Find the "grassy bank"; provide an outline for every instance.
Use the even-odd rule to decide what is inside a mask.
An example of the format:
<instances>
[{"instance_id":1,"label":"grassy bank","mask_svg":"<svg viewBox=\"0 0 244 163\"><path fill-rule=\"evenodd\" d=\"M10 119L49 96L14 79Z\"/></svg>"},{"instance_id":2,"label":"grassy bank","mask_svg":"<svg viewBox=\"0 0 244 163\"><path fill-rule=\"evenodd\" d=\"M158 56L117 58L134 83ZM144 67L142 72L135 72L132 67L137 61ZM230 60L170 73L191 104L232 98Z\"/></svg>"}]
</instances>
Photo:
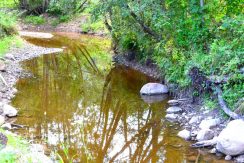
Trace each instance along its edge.
<instances>
[{"instance_id":1,"label":"grassy bank","mask_svg":"<svg viewBox=\"0 0 244 163\"><path fill-rule=\"evenodd\" d=\"M11 12L6 13L4 12L0 12L0 56L4 55L4 53L6 53L11 46L21 46L21 39L15 35L17 35L16 27L15 29L17 18L14 13L9 13Z\"/></svg>"}]
</instances>

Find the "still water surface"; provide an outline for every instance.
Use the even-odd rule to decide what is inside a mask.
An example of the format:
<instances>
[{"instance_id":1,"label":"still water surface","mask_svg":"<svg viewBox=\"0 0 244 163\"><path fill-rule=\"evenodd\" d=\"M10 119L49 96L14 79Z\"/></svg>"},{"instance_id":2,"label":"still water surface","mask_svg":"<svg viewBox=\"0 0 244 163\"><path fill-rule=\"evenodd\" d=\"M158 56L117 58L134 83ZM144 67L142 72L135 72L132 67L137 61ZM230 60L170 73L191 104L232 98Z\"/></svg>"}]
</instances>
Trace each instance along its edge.
<instances>
[{"instance_id":1,"label":"still water surface","mask_svg":"<svg viewBox=\"0 0 244 163\"><path fill-rule=\"evenodd\" d=\"M150 99L143 99L139 94L140 88L146 83L155 80L139 72L124 66L118 65L113 65L111 61L112 55L110 51L110 43L108 39L97 37L66 33L56 33L54 38L50 39L44 39L24 38L28 41L39 46L64 48L64 52L59 54L52 54L46 55L23 62L23 67L34 75L32 77L19 80L17 84L18 93L13 101L13 105L20 109L20 114L16 123L28 126L27 127L16 131L24 137L35 142L43 144L48 148L59 153L65 161L73 159L73 162L163 162L167 163L196 162L224 162L212 156L201 151L189 148L189 143L184 141L176 136L177 132L181 129L179 125L170 123L164 120L166 104L169 97L165 96L159 98L159 100L153 103Z\"/></svg>"}]
</instances>

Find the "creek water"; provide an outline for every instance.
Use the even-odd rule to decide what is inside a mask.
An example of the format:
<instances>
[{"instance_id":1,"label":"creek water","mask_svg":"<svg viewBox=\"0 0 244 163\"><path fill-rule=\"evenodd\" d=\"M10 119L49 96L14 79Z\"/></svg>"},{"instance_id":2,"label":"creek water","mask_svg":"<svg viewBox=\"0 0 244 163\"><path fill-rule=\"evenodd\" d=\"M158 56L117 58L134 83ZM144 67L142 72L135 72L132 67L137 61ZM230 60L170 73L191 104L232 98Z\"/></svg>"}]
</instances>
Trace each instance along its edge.
<instances>
[{"instance_id":1,"label":"creek water","mask_svg":"<svg viewBox=\"0 0 244 163\"><path fill-rule=\"evenodd\" d=\"M24 38L28 41L39 46L64 48L64 52L57 54L53 54L45 55L23 62L23 67L28 71L32 73L32 77L20 79L16 86L19 91L11 103L21 111L15 123L27 126L27 127L14 131L35 143L42 143L47 149L47 153L51 150L59 154L65 162L72 160L72 162L161 162L169 163L194 162L224 162L203 151L190 148L189 143L176 136L177 132L181 129L178 123L170 123L165 120L165 111L169 97L165 96L161 96L155 101L146 98L142 98L139 93L140 88L146 83L155 80L139 72L124 66L112 64L112 55L110 51L110 42L107 38L67 33L56 33L53 39Z\"/></svg>"}]
</instances>

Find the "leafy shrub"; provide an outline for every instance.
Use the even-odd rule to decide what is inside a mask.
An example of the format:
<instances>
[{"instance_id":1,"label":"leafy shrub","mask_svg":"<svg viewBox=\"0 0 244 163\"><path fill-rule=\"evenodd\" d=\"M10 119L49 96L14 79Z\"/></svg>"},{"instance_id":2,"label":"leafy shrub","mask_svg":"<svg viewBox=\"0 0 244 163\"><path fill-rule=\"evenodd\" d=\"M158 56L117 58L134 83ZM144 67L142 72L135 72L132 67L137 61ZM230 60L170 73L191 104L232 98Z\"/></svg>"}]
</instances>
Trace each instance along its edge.
<instances>
[{"instance_id":1,"label":"leafy shrub","mask_svg":"<svg viewBox=\"0 0 244 163\"><path fill-rule=\"evenodd\" d=\"M15 23L16 25L16 18L13 14L9 13L8 14L1 12L0 13L0 38L8 35L16 34Z\"/></svg>"},{"instance_id":2,"label":"leafy shrub","mask_svg":"<svg viewBox=\"0 0 244 163\"><path fill-rule=\"evenodd\" d=\"M24 20L25 22L30 24L37 25L41 25L45 23L45 19L41 16L37 16L31 15L30 16L26 16Z\"/></svg>"}]
</instances>

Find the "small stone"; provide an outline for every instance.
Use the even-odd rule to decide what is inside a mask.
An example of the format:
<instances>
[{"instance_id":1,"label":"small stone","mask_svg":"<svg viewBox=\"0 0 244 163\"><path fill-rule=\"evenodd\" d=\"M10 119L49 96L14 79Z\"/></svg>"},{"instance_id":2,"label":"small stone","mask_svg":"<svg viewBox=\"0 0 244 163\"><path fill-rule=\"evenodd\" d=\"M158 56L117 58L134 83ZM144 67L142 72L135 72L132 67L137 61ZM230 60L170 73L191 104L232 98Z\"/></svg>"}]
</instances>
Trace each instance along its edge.
<instances>
[{"instance_id":1,"label":"small stone","mask_svg":"<svg viewBox=\"0 0 244 163\"><path fill-rule=\"evenodd\" d=\"M169 107L166 111L168 113L178 113L182 112L182 109L180 107L172 106L173 107Z\"/></svg>"},{"instance_id":2,"label":"small stone","mask_svg":"<svg viewBox=\"0 0 244 163\"><path fill-rule=\"evenodd\" d=\"M3 109L3 113L4 115L9 117L13 117L17 116L18 111L13 107L11 105L5 104L4 103Z\"/></svg>"},{"instance_id":3,"label":"small stone","mask_svg":"<svg viewBox=\"0 0 244 163\"><path fill-rule=\"evenodd\" d=\"M193 116L189 122L189 124L199 123L199 121L200 121L202 117L200 116Z\"/></svg>"},{"instance_id":4,"label":"small stone","mask_svg":"<svg viewBox=\"0 0 244 163\"><path fill-rule=\"evenodd\" d=\"M182 138L186 140L189 140L191 137L190 131L189 131L185 129L181 131L177 134L177 135Z\"/></svg>"},{"instance_id":5,"label":"small stone","mask_svg":"<svg viewBox=\"0 0 244 163\"><path fill-rule=\"evenodd\" d=\"M198 133L198 131L192 131L191 133L191 137L196 137Z\"/></svg>"},{"instance_id":6,"label":"small stone","mask_svg":"<svg viewBox=\"0 0 244 163\"><path fill-rule=\"evenodd\" d=\"M216 148L214 148L210 150L209 153L214 154L216 154L217 151Z\"/></svg>"},{"instance_id":7,"label":"small stone","mask_svg":"<svg viewBox=\"0 0 244 163\"><path fill-rule=\"evenodd\" d=\"M174 114L168 114L164 117L168 120L173 121L177 121L178 115Z\"/></svg>"},{"instance_id":8,"label":"small stone","mask_svg":"<svg viewBox=\"0 0 244 163\"><path fill-rule=\"evenodd\" d=\"M220 125L220 119L216 118L216 119L202 120L202 121L199 126L201 129L209 129L218 125L219 123Z\"/></svg>"},{"instance_id":9,"label":"small stone","mask_svg":"<svg viewBox=\"0 0 244 163\"><path fill-rule=\"evenodd\" d=\"M167 103L172 106L174 106L179 105L179 101L177 100L169 100Z\"/></svg>"},{"instance_id":10,"label":"small stone","mask_svg":"<svg viewBox=\"0 0 244 163\"><path fill-rule=\"evenodd\" d=\"M196 138L198 141L210 140L211 139L214 137L214 132L212 130L208 129L203 129L199 131Z\"/></svg>"},{"instance_id":11,"label":"small stone","mask_svg":"<svg viewBox=\"0 0 244 163\"><path fill-rule=\"evenodd\" d=\"M232 158L232 156L228 155L226 155L225 160L230 161Z\"/></svg>"}]
</instances>

